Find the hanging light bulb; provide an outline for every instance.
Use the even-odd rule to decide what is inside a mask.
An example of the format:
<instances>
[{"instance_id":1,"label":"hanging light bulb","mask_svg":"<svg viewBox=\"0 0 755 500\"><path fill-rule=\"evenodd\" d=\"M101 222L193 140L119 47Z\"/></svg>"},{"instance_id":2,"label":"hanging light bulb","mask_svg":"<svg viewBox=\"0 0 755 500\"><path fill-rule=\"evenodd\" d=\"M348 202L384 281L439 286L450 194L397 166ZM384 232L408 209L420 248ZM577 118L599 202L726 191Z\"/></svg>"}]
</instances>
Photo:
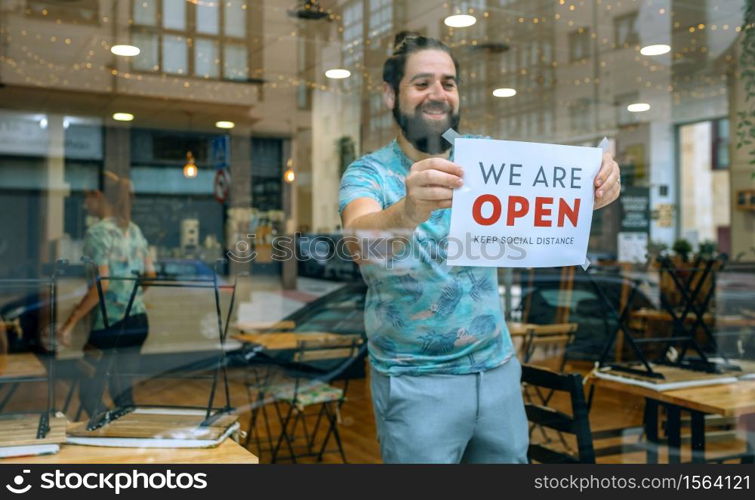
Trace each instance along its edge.
<instances>
[{"instance_id":1,"label":"hanging light bulb","mask_svg":"<svg viewBox=\"0 0 755 500\"><path fill-rule=\"evenodd\" d=\"M287 168L283 174L283 178L286 183L290 184L294 182L296 177L292 164L292 158L289 158L287 162Z\"/></svg>"},{"instance_id":2,"label":"hanging light bulb","mask_svg":"<svg viewBox=\"0 0 755 500\"><path fill-rule=\"evenodd\" d=\"M183 175L187 178L193 178L197 177L198 173L198 169L196 165L194 157L191 151L188 151L186 156L187 158L186 162L183 168Z\"/></svg>"}]
</instances>

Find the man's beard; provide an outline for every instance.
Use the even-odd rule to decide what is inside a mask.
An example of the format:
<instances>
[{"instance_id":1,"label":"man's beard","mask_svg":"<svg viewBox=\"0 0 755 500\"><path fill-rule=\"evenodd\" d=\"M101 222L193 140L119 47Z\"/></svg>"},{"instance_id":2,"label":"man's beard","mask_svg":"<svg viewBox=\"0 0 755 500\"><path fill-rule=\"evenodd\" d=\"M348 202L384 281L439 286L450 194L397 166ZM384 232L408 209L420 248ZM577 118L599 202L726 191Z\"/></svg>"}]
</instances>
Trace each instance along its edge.
<instances>
[{"instance_id":1,"label":"man's beard","mask_svg":"<svg viewBox=\"0 0 755 500\"><path fill-rule=\"evenodd\" d=\"M449 128L457 130L460 120L460 114L452 112L451 106L446 103L431 101L417 107L413 115L406 114L401 111L397 98L393 110L393 116L402 131L405 138L418 150L426 154L435 155L446 152L451 147L451 143L442 138L442 134ZM447 113L444 120L427 121L422 114L424 110L431 111L443 111Z\"/></svg>"}]
</instances>

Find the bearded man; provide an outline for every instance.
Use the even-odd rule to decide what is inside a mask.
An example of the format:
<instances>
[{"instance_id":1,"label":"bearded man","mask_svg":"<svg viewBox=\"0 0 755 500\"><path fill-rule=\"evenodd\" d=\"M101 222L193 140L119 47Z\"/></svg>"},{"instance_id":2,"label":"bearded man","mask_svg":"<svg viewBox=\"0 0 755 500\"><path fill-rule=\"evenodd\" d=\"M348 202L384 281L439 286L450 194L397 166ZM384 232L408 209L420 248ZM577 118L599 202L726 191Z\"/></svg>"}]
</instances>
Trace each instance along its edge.
<instances>
[{"instance_id":1,"label":"bearded man","mask_svg":"<svg viewBox=\"0 0 755 500\"><path fill-rule=\"evenodd\" d=\"M528 427L520 389L521 371L505 321L498 292L497 273L494 268L447 266L441 242L448 234L453 190L463 185L463 169L453 162L452 145L441 136L449 128L457 129L459 122L459 65L448 47L438 40L404 32L396 36L393 55L386 60L383 70L383 97L401 131L396 139L386 146L353 162L346 170L341 181L339 207L345 232L411 230L412 257L396 266L381 265L356 256L368 287L365 309L365 323L371 368L371 391L383 461L387 463L527 463ZM599 208L613 202L619 195L619 168L609 153L605 155L595 182L595 208Z\"/></svg>"}]
</instances>

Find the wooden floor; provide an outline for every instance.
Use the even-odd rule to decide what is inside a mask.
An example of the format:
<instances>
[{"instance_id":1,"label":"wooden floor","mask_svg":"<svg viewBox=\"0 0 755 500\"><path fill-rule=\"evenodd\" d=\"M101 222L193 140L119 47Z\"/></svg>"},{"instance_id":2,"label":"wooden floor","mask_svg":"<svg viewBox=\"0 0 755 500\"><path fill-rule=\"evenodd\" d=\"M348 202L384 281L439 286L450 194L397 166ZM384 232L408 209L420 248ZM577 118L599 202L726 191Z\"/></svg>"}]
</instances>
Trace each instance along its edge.
<instances>
[{"instance_id":1,"label":"wooden floor","mask_svg":"<svg viewBox=\"0 0 755 500\"><path fill-rule=\"evenodd\" d=\"M348 463L381 463L370 398L368 379L361 379L350 382L347 401L342 408L340 430ZM137 384L134 397L139 404L174 405L206 405L210 385L208 381L192 379L170 379L165 378L151 380ZM606 390L600 390L596 393L590 418L593 432L609 429L637 427L641 425L643 404L641 398L633 398ZM249 370L234 367L229 372L231 404L238 409L242 429L246 429L250 415L249 395L245 383ZM5 412L29 410L41 407L46 394L44 384L31 382L25 390L19 390L6 408ZM711 439L708 443L708 450L712 453L732 453L744 450L743 443L728 436L721 440ZM645 463L645 451L629 451L598 458L599 463ZM595 448L641 443L641 434L629 430L625 437L596 441ZM545 436L536 429L531 437L534 442L548 439L557 445L561 442L558 436L550 430ZM253 441L248 448L264 463L270 461L270 453L265 449L259 449ZM268 405L272 434L277 436L279 428L272 405ZM61 381L57 388L57 398L61 406L68 387L67 383ZM338 453L327 453L322 460L327 463L341 463ZM568 410L568 406L565 399L554 398L553 405ZM78 402L75 396L67 414L72 421ZM576 371L586 371L587 366L571 366ZM299 462L315 462L314 457ZM332 439L329 449L335 449ZM574 448L568 439L566 445ZM666 459L661 453L661 462ZM217 396L222 396L223 392L219 391ZM683 460L689 459L683 454ZM216 404L223 403L216 399Z\"/></svg>"}]
</instances>

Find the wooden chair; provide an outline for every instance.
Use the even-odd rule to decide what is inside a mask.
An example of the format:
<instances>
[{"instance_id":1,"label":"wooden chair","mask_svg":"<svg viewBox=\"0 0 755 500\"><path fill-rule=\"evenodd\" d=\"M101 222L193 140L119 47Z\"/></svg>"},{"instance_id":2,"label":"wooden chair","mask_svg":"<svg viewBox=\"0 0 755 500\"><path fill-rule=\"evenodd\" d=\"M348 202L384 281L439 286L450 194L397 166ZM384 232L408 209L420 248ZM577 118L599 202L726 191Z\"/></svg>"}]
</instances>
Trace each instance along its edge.
<instances>
[{"instance_id":1,"label":"wooden chair","mask_svg":"<svg viewBox=\"0 0 755 500\"><path fill-rule=\"evenodd\" d=\"M543 443L530 443L528 454L530 462L549 463L595 463L596 454L593 445L593 439L589 422L587 405L585 400L582 383L582 377L578 374L562 374L546 369L524 364L522 368L522 383L532 387L567 393L571 401L572 416L568 415L547 405L530 402L525 402L525 409L529 422L536 426L552 429L560 433L573 434L576 438L578 452L576 456L563 450L548 447ZM562 439L562 448L565 443Z\"/></svg>"},{"instance_id":2,"label":"wooden chair","mask_svg":"<svg viewBox=\"0 0 755 500\"><path fill-rule=\"evenodd\" d=\"M560 323L548 325L533 325L529 326L522 345L522 359L524 363L535 364L532 359L536 349L543 351L554 350L560 354L555 358L555 363L548 363L559 372L563 371L566 360L566 351L568 346L573 340L576 331L578 327L578 323Z\"/></svg>"}]
</instances>

